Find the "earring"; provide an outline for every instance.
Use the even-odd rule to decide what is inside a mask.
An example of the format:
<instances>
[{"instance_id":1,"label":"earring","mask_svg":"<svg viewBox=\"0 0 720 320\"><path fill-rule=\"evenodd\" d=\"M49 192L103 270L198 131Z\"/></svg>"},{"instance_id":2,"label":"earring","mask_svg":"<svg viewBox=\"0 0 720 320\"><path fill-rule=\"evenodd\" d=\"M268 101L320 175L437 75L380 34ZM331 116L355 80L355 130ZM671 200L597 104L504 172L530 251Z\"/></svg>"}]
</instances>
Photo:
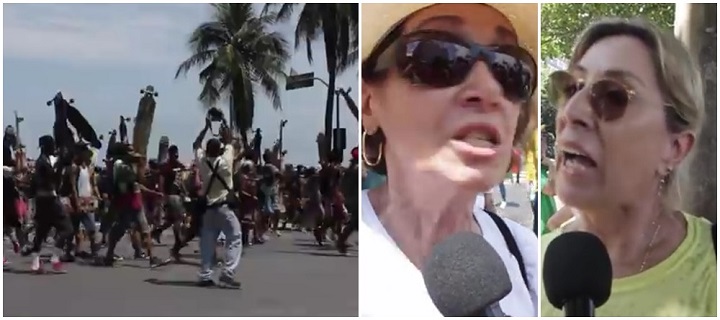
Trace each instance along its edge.
<instances>
[{"instance_id":1,"label":"earring","mask_svg":"<svg viewBox=\"0 0 720 320\"><path fill-rule=\"evenodd\" d=\"M374 162L369 161L369 157L366 154L366 138L368 135L366 131L363 131L361 140L362 149L362 153L361 151L363 161L365 164L371 167L377 166L381 162L382 158L383 146L382 141L378 147L378 155Z\"/></svg>"},{"instance_id":2,"label":"earring","mask_svg":"<svg viewBox=\"0 0 720 320\"><path fill-rule=\"evenodd\" d=\"M664 188L668 182L669 178L672 173L673 168L668 168L667 172L661 176L658 194L661 195Z\"/></svg>"}]
</instances>

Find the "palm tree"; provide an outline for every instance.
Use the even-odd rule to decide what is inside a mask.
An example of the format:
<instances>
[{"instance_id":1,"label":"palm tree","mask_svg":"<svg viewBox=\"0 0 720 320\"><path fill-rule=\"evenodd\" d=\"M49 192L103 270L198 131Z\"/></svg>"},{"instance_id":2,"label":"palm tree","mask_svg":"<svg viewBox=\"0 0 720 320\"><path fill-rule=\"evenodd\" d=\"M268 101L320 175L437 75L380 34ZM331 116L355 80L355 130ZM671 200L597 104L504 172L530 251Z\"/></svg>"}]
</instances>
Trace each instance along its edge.
<instances>
[{"instance_id":1,"label":"palm tree","mask_svg":"<svg viewBox=\"0 0 720 320\"><path fill-rule=\"evenodd\" d=\"M343 72L356 64L359 56L358 22L359 18L359 7L357 3L343 3L321 4L309 3L303 5L295 31L295 50L299 49L301 45L305 45L309 62L313 63L313 55L311 47L311 43L322 36L325 44L325 55L329 77L328 82L329 87L326 101L325 124L325 137L331 137L332 133L333 104L335 91L335 83L337 75ZM277 13L277 21L287 21L291 16L297 4L282 4ZM331 148L331 139L325 139L325 147L328 152ZM268 12L275 4L266 4L262 12ZM355 110L352 114L358 114Z\"/></svg>"},{"instance_id":2,"label":"palm tree","mask_svg":"<svg viewBox=\"0 0 720 320\"><path fill-rule=\"evenodd\" d=\"M224 98L228 98L230 105L230 121L241 134L243 145L247 147L247 131L252 127L255 105L254 86L258 86L271 101L275 110L281 109L280 90L276 79L285 77L284 69L289 57L287 41L278 33L269 31L270 26L276 22L277 14L264 11L258 15L254 12L252 4L212 4L214 11L213 19L198 26L189 38L188 43L192 52L192 56L180 64L175 76L177 78L182 74L186 75L192 67L201 67L199 79L203 86L198 99L207 107L212 107Z\"/></svg>"}]
</instances>

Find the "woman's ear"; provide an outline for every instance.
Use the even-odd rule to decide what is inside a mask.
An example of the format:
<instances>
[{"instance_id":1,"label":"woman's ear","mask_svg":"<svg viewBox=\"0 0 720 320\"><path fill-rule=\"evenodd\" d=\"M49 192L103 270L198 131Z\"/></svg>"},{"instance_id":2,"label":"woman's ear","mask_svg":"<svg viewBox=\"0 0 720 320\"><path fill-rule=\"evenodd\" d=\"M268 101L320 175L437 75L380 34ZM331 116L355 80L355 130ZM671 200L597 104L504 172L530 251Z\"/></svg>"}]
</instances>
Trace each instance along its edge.
<instances>
[{"instance_id":1,"label":"woman's ear","mask_svg":"<svg viewBox=\"0 0 720 320\"><path fill-rule=\"evenodd\" d=\"M361 101L362 125L365 131L371 134L375 132L379 126L375 112L373 112L376 107L377 109L377 104L375 98L374 100L376 88L370 84L362 80L362 94Z\"/></svg>"},{"instance_id":2,"label":"woman's ear","mask_svg":"<svg viewBox=\"0 0 720 320\"><path fill-rule=\"evenodd\" d=\"M682 161L686 158L692 149L694 145L695 141L695 133L688 131L684 131L677 134L672 134L670 138L670 143L667 149L664 159L665 164L670 168L677 168Z\"/></svg>"}]
</instances>

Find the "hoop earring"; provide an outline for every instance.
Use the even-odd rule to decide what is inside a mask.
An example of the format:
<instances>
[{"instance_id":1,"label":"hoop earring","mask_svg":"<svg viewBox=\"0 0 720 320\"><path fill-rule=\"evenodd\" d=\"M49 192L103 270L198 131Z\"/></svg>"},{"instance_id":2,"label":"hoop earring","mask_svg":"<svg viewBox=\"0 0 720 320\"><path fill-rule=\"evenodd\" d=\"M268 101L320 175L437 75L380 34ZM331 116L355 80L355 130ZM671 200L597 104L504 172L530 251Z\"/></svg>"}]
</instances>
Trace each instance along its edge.
<instances>
[{"instance_id":1,"label":"hoop earring","mask_svg":"<svg viewBox=\"0 0 720 320\"><path fill-rule=\"evenodd\" d=\"M367 165L371 167L377 166L381 162L382 158L383 143L381 142L378 148L379 149L377 159L373 162L369 161L369 157L366 154L366 140L367 132L363 131L362 138L361 137L362 150L361 154L362 156L363 162Z\"/></svg>"}]
</instances>

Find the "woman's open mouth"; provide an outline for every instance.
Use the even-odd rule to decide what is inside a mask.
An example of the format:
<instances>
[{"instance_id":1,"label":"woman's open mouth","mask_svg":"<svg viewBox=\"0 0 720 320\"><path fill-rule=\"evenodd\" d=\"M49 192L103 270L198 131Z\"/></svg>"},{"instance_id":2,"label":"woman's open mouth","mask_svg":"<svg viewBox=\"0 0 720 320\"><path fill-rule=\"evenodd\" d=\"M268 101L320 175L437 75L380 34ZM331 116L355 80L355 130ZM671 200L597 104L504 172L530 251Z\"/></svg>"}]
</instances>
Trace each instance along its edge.
<instances>
[{"instance_id":1,"label":"woman's open mouth","mask_svg":"<svg viewBox=\"0 0 720 320\"><path fill-rule=\"evenodd\" d=\"M597 168L597 162L585 153L581 151L573 150L564 150L560 152L560 163L563 168L571 174L576 173L580 173L592 169Z\"/></svg>"},{"instance_id":2,"label":"woman's open mouth","mask_svg":"<svg viewBox=\"0 0 720 320\"><path fill-rule=\"evenodd\" d=\"M493 156L497 153L496 149L500 142L499 133L497 129L489 125L481 124L472 124L464 127L457 131L451 140L451 143L461 152L472 157L484 157Z\"/></svg>"}]
</instances>

